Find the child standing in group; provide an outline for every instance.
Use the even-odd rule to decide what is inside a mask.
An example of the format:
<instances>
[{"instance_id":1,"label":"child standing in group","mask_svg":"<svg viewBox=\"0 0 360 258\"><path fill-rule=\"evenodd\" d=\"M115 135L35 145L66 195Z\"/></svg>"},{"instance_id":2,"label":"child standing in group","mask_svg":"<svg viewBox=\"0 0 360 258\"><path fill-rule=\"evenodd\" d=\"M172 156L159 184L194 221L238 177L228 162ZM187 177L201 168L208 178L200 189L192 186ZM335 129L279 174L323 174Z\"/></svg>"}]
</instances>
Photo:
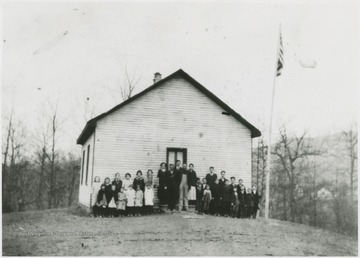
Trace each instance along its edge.
<instances>
[{"instance_id":1,"label":"child standing in group","mask_svg":"<svg viewBox=\"0 0 360 258\"><path fill-rule=\"evenodd\" d=\"M124 191L124 190L123 186L120 190L120 191L117 196L118 197L117 206L116 208L120 217L122 217L126 215L126 195Z\"/></svg>"},{"instance_id":2,"label":"child standing in group","mask_svg":"<svg viewBox=\"0 0 360 258\"><path fill-rule=\"evenodd\" d=\"M205 214L208 214L209 212L210 204L212 197L211 191L210 190L210 186L208 185L207 184L203 194L203 210Z\"/></svg>"},{"instance_id":3,"label":"child standing in group","mask_svg":"<svg viewBox=\"0 0 360 258\"><path fill-rule=\"evenodd\" d=\"M207 185L207 181L206 178L203 178L202 181L203 189L205 190Z\"/></svg>"},{"instance_id":4,"label":"child standing in group","mask_svg":"<svg viewBox=\"0 0 360 258\"><path fill-rule=\"evenodd\" d=\"M116 193L115 189L116 191L116 186L114 185L111 186L112 190L111 188L112 192L112 195L110 201L108 205L108 217L115 217L116 215L116 203L115 199L117 199Z\"/></svg>"},{"instance_id":5,"label":"child standing in group","mask_svg":"<svg viewBox=\"0 0 360 258\"><path fill-rule=\"evenodd\" d=\"M223 189L221 199L221 212L223 216L228 217L230 213L230 209L231 193L232 195L230 183L227 179L227 181L225 181L225 186Z\"/></svg>"},{"instance_id":6,"label":"child standing in group","mask_svg":"<svg viewBox=\"0 0 360 258\"><path fill-rule=\"evenodd\" d=\"M104 217L106 214L107 206L107 202L105 194L105 184L102 184L97 196L97 203L99 215L99 217Z\"/></svg>"},{"instance_id":7,"label":"child standing in group","mask_svg":"<svg viewBox=\"0 0 360 258\"><path fill-rule=\"evenodd\" d=\"M136 190L135 194L135 198L134 202L135 200L134 206L135 204L135 211L134 211L136 215L136 216L140 216L141 214L141 207L143 207L143 199L144 197L142 189L141 191L141 186L139 185L138 184Z\"/></svg>"},{"instance_id":8,"label":"child standing in group","mask_svg":"<svg viewBox=\"0 0 360 258\"><path fill-rule=\"evenodd\" d=\"M216 215L214 216L219 216L219 207L221 188L219 184L219 180L217 179L215 179L215 182L211 190L212 195L211 208L210 206L211 210L211 214Z\"/></svg>"},{"instance_id":9,"label":"child standing in group","mask_svg":"<svg viewBox=\"0 0 360 258\"><path fill-rule=\"evenodd\" d=\"M200 180L200 178L196 178L196 210L198 214L202 214L202 206L203 190L204 192L203 186Z\"/></svg>"},{"instance_id":10,"label":"child standing in group","mask_svg":"<svg viewBox=\"0 0 360 258\"><path fill-rule=\"evenodd\" d=\"M249 218L250 220L253 211L254 209L254 195L251 190L251 188L248 188L246 196L247 202L246 201L247 205L247 218Z\"/></svg>"},{"instance_id":11,"label":"child standing in group","mask_svg":"<svg viewBox=\"0 0 360 258\"><path fill-rule=\"evenodd\" d=\"M154 192L152 186L151 188L151 184L146 183L146 186L144 194L145 204L145 214L149 214L148 215L153 213L154 199Z\"/></svg>"},{"instance_id":12,"label":"child standing in group","mask_svg":"<svg viewBox=\"0 0 360 258\"><path fill-rule=\"evenodd\" d=\"M234 218L237 217L239 206L239 197L237 192L237 188L235 187L233 187L233 192L231 198L232 217Z\"/></svg>"},{"instance_id":13,"label":"child standing in group","mask_svg":"<svg viewBox=\"0 0 360 258\"><path fill-rule=\"evenodd\" d=\"M93 215L94 217L98 217L99 215L99 206L97 204L97 199L98 193L101 188L100 176L95 176L92 188L92 199Z\"/></svg>"},{"instance_id":14,"label":"child standing in group","mask_svg":"<svg viewBox=\"0 0 360 258\"><path fill-rule=\"evenodd\" d=\"M134 216L134 212L135 196L135 191L132 187L132 185L130 185L129 184L128 189L126 192L126 198L127 200L126 205L127 215L130 216Z\"/></svg>"}]
</instances>

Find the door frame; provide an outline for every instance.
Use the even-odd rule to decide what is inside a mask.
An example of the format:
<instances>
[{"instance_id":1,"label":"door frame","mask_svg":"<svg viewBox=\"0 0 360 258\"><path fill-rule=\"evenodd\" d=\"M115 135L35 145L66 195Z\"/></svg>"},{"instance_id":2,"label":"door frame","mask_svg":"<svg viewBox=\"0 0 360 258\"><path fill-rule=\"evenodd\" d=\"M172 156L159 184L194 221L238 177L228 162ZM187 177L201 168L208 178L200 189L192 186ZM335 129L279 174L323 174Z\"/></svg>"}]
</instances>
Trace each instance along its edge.
<instances>
[{"instance_id":1,"label":"door frame","mask_svg":"<svg viewBox=\"0 0 360 258\"><path fill-rule=\"evenodd\" d=\"M174 151L175 153L175 162L177 159L177 152L181 151L182 153L183 151L183 163L187 164L187 149L185 148L174 148L170 147L172 148L166 148L166 162L168 169L170 164L169 163L168 156L170 155L168 155L170 151ZM174 166L176 165L175 163Z\"/></svg>"}]
</instances>

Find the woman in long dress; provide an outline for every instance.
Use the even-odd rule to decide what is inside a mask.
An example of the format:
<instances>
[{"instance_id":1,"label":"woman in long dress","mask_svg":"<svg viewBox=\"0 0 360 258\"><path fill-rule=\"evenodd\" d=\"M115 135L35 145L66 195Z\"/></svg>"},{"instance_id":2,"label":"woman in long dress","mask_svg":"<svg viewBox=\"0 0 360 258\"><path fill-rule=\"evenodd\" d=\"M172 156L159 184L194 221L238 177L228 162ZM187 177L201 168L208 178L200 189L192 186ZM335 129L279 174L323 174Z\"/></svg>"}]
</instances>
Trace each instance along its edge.
<instances>
[{"instance_id":1,"label":"woman in long dress","mask_svg":"<svg viewBox=\"0 0 360 258\"><path fill-rule=\"evenodd\" d=\"M166 183L166 177L167 175L166 164L167 163L163 162L160 164L160 168L157 175L158 179L158 189L157 193L159 201L159 207L161 211L161 205L166 205L167 202L166 197L166 188L167 190Z\"/></svg>"},{"instance_id":2,"label":"woman in long dress","mask_svg":"<svg viewBox=\"0 0 360 258\"><path fill-rule=\"evenodd\" d=\"M146 186L150 185L153 189L154 185L153 171L150 168L147 172L145 183L145 187Z\"/></svg>"},{"instance_id":3,"label":"woman in long dress","mask_svg":"<svg viewBox=\"0 0 360 258\"><path fill-rule=\"evenodd\" d=\"M91 196L93 211L93 215L94 217L98 217L100 214L99 206L97 204L97 199L98 193L101 188L102 183L100 182L100 178L99 176L95 176L92 188L92 198Z\"/></svg>"},{"instance_id":4,"label":"woman in long dress","mask_svg":"<svg viewBox=\"0 0 360 258\"><path fill-rule=\"evenodd\" d=\"M189 203L193 205L196 203L196 180L197 176L195 170L194 171L194 166L191 162L189 165L189 168L190 182L191 188L189 190Z\"/></svg>"},{"instance_id":5,"label":"woman in long dress","mask_svg":"<svg viewBox=\"0 0 360 258\"><path fill-rule=\"evenodd\" d=\"M122 183L122 188L123 186L125 193L129 188L129 186L133 184L132 180L131 179L131 175L130 173L126 173L125 178Z\"/></svg>"}]
</instances>

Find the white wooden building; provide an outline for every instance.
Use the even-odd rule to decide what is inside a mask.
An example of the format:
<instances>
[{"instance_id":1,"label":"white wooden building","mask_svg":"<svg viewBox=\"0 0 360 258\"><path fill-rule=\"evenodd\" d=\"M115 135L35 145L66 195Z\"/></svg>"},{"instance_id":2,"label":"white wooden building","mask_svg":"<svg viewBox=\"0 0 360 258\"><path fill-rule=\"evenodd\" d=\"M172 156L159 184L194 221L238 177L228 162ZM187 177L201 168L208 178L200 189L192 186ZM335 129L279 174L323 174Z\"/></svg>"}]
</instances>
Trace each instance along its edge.
<instances>
[{"instance_id":1,"label":"white wooden building","mask_svg":"<svg viewBox=\"0 0 360 258\"><path fill-rule=\"evenodd\" d=\"M219 177L221 171L225 169L227 178L231 176L243 179L246 187L251 185L251 156L252 138L260 136L261 132L212 93L181 69L163 79L159 73L155 74L154 84L141 92L108 111L88 121L76 142L82 146L82 157L80 179L79 202L86 207L90 206L92 181L95 176L99 176L102 182L108 176L112 181L115 173L120 172L122 179L128 171L134 179L137 170L142 170L145 176L147 169L153 169L155 177L161 162L174 163L177 158L188 164L193 163L198 176L202 178L208 173L210 166L214 166Z\"/></svg>"}]
</instances>

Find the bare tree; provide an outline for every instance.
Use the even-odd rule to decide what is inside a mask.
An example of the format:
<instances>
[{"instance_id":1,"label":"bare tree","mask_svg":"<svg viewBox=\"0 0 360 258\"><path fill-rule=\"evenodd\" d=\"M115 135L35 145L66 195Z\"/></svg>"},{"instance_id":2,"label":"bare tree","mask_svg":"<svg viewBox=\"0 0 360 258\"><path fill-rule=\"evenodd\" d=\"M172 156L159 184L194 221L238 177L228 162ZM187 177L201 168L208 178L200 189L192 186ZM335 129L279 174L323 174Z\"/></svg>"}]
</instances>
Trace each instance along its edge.
<instances>
[{"instance_id":1,"label":"bare tree","mask_svg":"<svg viewBox=\"0 0 360 258\"><path fill-rule=\"evenodd\" d=\"M74 201L75 196L74 194L79 185L79 180L78 182L79 177L80 165L79 158L76 158L71 152L68 156L68 161L65 170L67 174L67 178L66 183L68 198L67 203L68 207L70 207Z\"/></svg>"},{"instance_id":2,"label":"bare tree","mask_svg":"<svg viewBox=\"0 0 360 258\"><path fill-rule=\"evenodd\" d=\"M289 186L289 198L290 216L292 221L295 221L295 217L297 208L296 203L296 193L299 179L299 175L301 175L301 171L299 168L300 162L310 156L319 155L322 153L312 145L309 140L305 140L306 132L305 132L299 137L296 136L289 138L287 134L285 126L280 132L280 140L276 144L273 153L278 158L281 165L287 177Z\"/></svg>"},{"instance_id":3,"label":"bare tree","mask_svg":"<svg viewBox=\"0 0 360 258\"><path fill-rule=\"evenodd\" d=\"M11 134L12 130L12 128L13 110L11 110L11 113L10 113L8 125L6 129L6 137L5 148L3 152L3 157L4 155L3 162L3 172L5 172L7 163L7 158L9 153L10 139Z\"/></svg>"},{"instance_id":4,"label":"bare tree","mask_svg":"<svg viewBox=\"0 0 360 258\"><path fill-rule=\"evenodd\" d=\"M3 210L8 211L23 211L27 205L35 203L37 199L34 195L32 186L34 179L35 181L33 167L24 154L25 143L27 138L27 130L20 120L14 119L14 113L11 111L6 129L6 142L3 153L4 154L3 169L2 177L3 175Z\"/></svg>"},{"instance_id":5,"label":"bare tree","mask_svg":"<svg viewBox=\"0 0 360 258\"><path fill-rule=\"evenodd\" d=\"M50 185L47 180L47 176L49 172L47 168L48 144L49 138L48 131L48 127L46 127L42 132L38 132L34 134L34 138L37 142L37 147L38 149L35 154L35 158L34 162L39 166L38 175L38 184L37 189L38 187L37 209L43 209L44 207L44 201L43 196L46 191L50 188Z\"/></svg>"},{"instance_id":6,"label":"bare tree","mask_svg":"<svg viewBox=\"0 0 360 258\"><path fill-rule=\"evenodd\" d=\"M140 81L142 76L136 76L136 75L135 71L132 75L129 75L128 69L126 65L125 67L124 76L125 76L123 85L121 85L121 96L123 101L124 101L132 97L134 91L136 86L139 82Z\"/></svg>"},{"instance_id":7,"label":"bare tree","mask_svg":"<svg viewBox=\"0 0 360 258\"><path fill-rule=\"evenodd\" d=\"M6 131L6 136L5 145L2 145L4 149L3 152L2 174L2 196L3 210L6 209L10 209L10 205L10 204L6 198L6 192L7 188L6 186L8 174L8 167L7 160L9 153L10 143L10 139L13 128L13 111L12 109L9 116L9 120L7 124ZM7 205L9 208L6 208ZM5 119L2 120L5 121Z\"/></svg>"},{"instance_id":8,"label":"bare tree","mask_svg":"<svg viewBox=\"0 0 360 258\"><path fill-rule=\"evenodd\" d=\"M253 155L253 184L256 184L257 188L260 193L261 196L264 196L265 186L265 175L267 164L267 156L268 146L266 145L263 137L261 137L258 141L258 145L256 149L254 150ZM261 200L261 207L264 206L264 202L265 200L263 197ZM260 212L264 209L260 208Z\"/></svg>"},{"instance_id":9,"label":"bare tree","mask_svg":"<svg viewBox=\"0 0 360 258\"><path fill-rule=\"evenodd\" d=\"M55 166L55 159L57 158L56 149L56 140L58 127L57 110L57 104L53 110L51 117L51 151L50 155L46 153L49 163L49 179L50 187L48 197L48 206L49 208L53 208L55 200L56 190L57 178L57 174L58 172Z\"/></svg>"},{"instance_id":10,"label":"bare tree","mask_svg":"<svg viewBox=\"0 0 360 258\"><path fill-rule=\"evenodd\" d=\"M350 128L348 131L343 132L343 133L346 138L347 148L347 152L350 159L350 168L349 172L350 182L350 195L352 202L354 199L354 183L356 179L357 169L356 170L357 151L358 135L356 129L356 125L355 127L355 131L352 124Z\"/></svg>"}]
</instances>

